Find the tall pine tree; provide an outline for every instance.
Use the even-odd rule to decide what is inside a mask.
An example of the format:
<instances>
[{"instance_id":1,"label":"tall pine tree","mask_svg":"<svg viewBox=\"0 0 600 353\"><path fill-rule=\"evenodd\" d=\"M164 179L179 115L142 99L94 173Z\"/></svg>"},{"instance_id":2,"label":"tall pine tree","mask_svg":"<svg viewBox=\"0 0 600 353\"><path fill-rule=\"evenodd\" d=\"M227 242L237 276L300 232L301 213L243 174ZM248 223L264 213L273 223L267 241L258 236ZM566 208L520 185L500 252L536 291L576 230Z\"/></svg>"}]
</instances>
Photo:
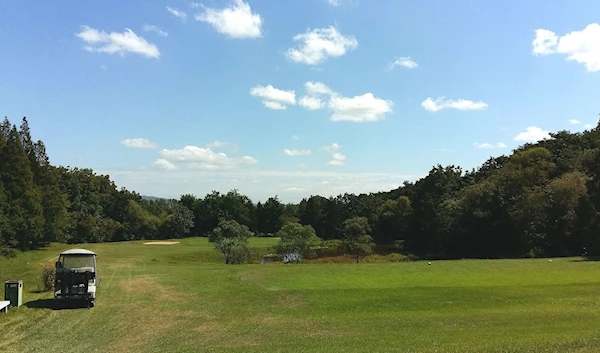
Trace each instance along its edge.
<instances>
[{"instance_id":1,"label":"tall pine tree","mask_svg":"<svg viewBox=\"0 0 600 353\"><path fill-rule=\"evenodd\" d=\"M12 126L1 152L2 160L0 164L0 172L6 195L6 205L5 214L9 221L9 226L11 230L9 245L18 247L24 250L35 248L40 245L44 223L41 192L34 181L33 172L16 126ZM6 129L3 122L2 130Z\"/></svg>"}]
</instances>

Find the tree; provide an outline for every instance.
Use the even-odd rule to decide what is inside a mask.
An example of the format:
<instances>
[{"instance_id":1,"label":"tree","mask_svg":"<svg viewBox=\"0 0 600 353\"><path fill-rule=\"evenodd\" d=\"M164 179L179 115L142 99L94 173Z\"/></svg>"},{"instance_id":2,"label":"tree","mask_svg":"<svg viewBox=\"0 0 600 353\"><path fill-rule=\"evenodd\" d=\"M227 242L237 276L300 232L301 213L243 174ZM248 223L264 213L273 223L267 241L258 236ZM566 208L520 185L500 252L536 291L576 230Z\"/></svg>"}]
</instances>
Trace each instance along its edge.
<instances>
[{"instance_id":1,"label":"tree","mask_svg":"<svg viewBox=\"0 0 600 353\"><path fill-rule=\"evenodd\" d=\"M343 227L344 231L343 248L354 256L357 263L358 263L361 255L364 255L372 252L373 244L372 238L369 234L371 231L367 217L355 217L346 220Z\"/></svg>"},{"instance_id":2,"label":"tree","mask_svg":"<svg viewBox=\"0 0 600 353\"><path fill-rule=\"evenodd\" d=\"M182 204L177 204L175 208L174 212L166 218L161 229L161 233L164 233L165 238L182 238L190 233L190 231L194 225L194 215L192 211Z\"/></svg>"},{"instance_id":3,"label":"tree","mask_svg":"<svg viewBox=\"0 0 600 353\"><path fill-rule=\"evenodd\" d=\"M248 240L253 234L247 226L239 224L236 220L226 220L222 219L216 228L211 232L208 238L209 242L214 244L216 250L222 253L224 257L224 263L227 264L241 263L245 261L249 250L248 244Z\"/></svg>"},{"instance_id":4,"label":"tree","mask_svg":"<svg viewBox=\"0 0 600 353\"><path fill-rule=\"evenodd\" d=\"M299 223L294 223L288 222L276 233L280 240L276 247L277 253L282 254L298 253L304 258L309 258L314 257L315 253L314 248L322 243L322 240L317 236L313 227L309 225L302 225Z\"/></svg>"}]
</instances>

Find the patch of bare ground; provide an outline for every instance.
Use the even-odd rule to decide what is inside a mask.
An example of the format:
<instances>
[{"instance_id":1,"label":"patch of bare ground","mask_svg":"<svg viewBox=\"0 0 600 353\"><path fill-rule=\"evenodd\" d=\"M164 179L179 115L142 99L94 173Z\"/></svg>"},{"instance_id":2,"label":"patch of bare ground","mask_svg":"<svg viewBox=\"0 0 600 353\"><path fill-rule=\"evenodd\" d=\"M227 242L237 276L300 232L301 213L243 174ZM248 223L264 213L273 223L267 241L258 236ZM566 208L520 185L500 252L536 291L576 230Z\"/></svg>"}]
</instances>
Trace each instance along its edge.
<instances>
[{"instance_id":1,"label":"patch of bare ground","mask_svg":"<svg viewBox=\"0 0 600 353\"><path fill-rule=\"evenodd\" d=\"M177 241L154 241L152 242L145 242L142 244L147 245L173 245L181 243Z\"/></svg>"}]
</instances>

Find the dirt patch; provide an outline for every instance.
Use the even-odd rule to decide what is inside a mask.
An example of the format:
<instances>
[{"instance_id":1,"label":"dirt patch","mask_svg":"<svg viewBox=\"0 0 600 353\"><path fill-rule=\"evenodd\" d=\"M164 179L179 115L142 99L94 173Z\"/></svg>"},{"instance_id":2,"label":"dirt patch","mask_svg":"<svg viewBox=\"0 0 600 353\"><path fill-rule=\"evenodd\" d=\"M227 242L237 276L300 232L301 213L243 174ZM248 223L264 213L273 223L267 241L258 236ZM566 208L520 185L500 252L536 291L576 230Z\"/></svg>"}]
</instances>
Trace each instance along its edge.
<instances>
[{"instance_id":1,"label":"dirt patch","mask_svg":"<svg viewBox=\"0 0 600 353\"><path fill-rule=\"evenodd\" d=\"M152 242L145 242L142 244L147 245L173 245L181 243L177 241L154 241Z\"/></svg>"}]
</instances>

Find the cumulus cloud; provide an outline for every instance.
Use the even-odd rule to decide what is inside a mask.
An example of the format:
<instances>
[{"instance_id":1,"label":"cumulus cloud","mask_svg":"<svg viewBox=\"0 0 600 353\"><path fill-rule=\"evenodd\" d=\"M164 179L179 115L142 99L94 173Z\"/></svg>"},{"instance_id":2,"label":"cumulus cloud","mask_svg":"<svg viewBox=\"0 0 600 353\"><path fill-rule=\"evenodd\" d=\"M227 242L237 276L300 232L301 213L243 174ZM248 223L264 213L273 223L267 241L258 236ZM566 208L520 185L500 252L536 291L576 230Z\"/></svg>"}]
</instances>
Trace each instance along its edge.
<instances>
[{"instance_id":1,"label":"cumulus cloud","mask_svg":"<svg viewBox=\"0 0 600 353\"><path fill-rule=\"evenodd\" d=\"M313 95L331 95L335 93L326 85L321 82L319 82L307 81L305 84L305 88L308 94Z\"/></svg>"},{"instance_id":2,"label":"cumulus cloud","mask_svg":"<svg viewBox=\"0 0 600 353\"><path fill-rule=\"evenodd\" d=\"M435 112L446 109L454 109L463 111L478 110L484 110L488 108L488 104L482 101L476 102L470 100L462 99L454 100L448 99L448 100L443 97L438 98L434 101L430 96L421 103L423 109L431 112Z\"/></svg>"},{"instance_id":3,"label":"cumulus cloud","mask_svg":"<svg viewBox=\"0 0 600 353\"><path fill-rule=\"evenodd\" d=\"M331 160L327 162L328 165L333 166L344 166L346 163L346 156L340 152L339 152L342 146L337 143L333 143L333 144L327 146L323 146L322 149L323 150L328 153L331 154Z\"/></svg>"},{"instance_id":4,"label":"cumulus cloud","mask_svg":"<svg viewBox=\"0 0 600 353\"><path fill-rule=\"evenodd\" d=\"M167 6L166 8L170 13L176 17L180 18L181 20L185 22L187 18L187 14L184 12L174 8Z\"/></svg>"},{"instance_id":5,"label":"cumulus cloud","mask_svg":"<svg viewBox=\"0 0 600 353\"><path fill-rule=\"evenodd\" d=\"M303 96L299 101L299 105L309 110L317 110L323 108L325 105L323 101L320 98L316 97L307 96Z\"/></svg>"},{"instance_id":6,"label":"cumulus cloud","mask_svg":"<svg viewBox=\"0 0 600 353\"><path fill-rule=\"evenodd\" d=\"M133 138L129 139L126 139L120 142L125 146L130 148L147 149L154 149L158 147L158 144L154 142L149 141L148 139L142 138Z\"/></svg>"},{"instance_id":7,"label":"cumulus cloud","mask_svg":"<svg viewBox=\"0 0 600 353\"><path fill-rule=\"evenodd\" d=\"M578 120L574 119L570 119L568 120L569 124L573 125L577 125L582 123Z\"/></svg>"},{"instance_id":8,"label":"cumulus cloud","mask_svg":"<svg viewBox=\"0 0 600 353\"><path fill-rule=\"evenodd\" d=\"M346 163L346 157L344 154L337 152L332 155L332 159L326 164L333 166L344 166Z\"/></svg>"},{"instance_id":9,"label":"cumulus cloud","mask_svg":"<svg viewBox=\"0 0 600 353\"><path fill-rule=\"evenodd\" d=\"M257 38L262 36L262 30L261 28L263 21L259 14L253 13L249 4L241 0L233 0L229 6L221 9L211 8L200 5L205 11L195 16L196 20L210 24L216 31L228 37L241 39L244 38Z\"/></svg>"},{"instance_id":10,"label":"cumulus cloud","mask_svg":"<svg viewBox=\"0 0 600 353\"><path fill-rule=\"evenodd\" d=\"M176 170L177 168L174 164L169 161L165 159L160 158L153 162L153 166L159 169L169 171Z\"/></svg>"},{"instance_id":11,"label":"cumulus cloud","mask_svg":"<svg viewBox=\"0 0 600 353\"><path fill-rule=\"evenodd\" d=\"M350 97L335 96L331 96L328 106L333 112L333 113L329 120L336 122L342 121L359 122L370 122L383 119L384 115L393 111L392 110L393 102L375 97L372 93L366 93L362 95L349 98Z\"/></svg>"},{"instance_id":12,"label":"cumulus cloud","mask_svg":"<svg viewBox=\"0 0 600 353\"><path fill-rule=\"evenodd\" d=\"M155 58L160 57L160 52L157 45L147 42L144 38L140 37L127 27L123 33L114 32L108 33L84 25L76 36L83 40L87 45L83 48L90 52L101 52L111 54L117 53L123 56L127 53L139 54L146 57Z\"/></svg>"},{"instance_id":13,"label":"cumulus cloud","mask_svg":"<svg viewBox=\"0 0 600 353\"><path fill-rule=\"evenodd\" d=\"M535 32L535 38L532 43L533 48L532 51L534 55L539 55L562 54L567 56L566 60L574 61L585 65L587 71L592 72L600 71L600 39L600 24L593 23L586 26L583 30L570 32L560 37L552 31L545 29L537 29Z\"/></svg>"},{"instance_id":14,"label":"cumulus cloud","mask_svg":"<svg viewBox=\"0 0 600 353\"><path fill-rule=\"evenodd\" d=\"M324 62L330 57L337 57L345 55L348 51L353 50L358 46L358 42L355 37L342 35L337 28L331 26L327 28L310 29L303 33L293 36L293 40L301 43L297 48L289 48L286 52L286 56L291 60L298 63L303 63L309 65L316 65Z\"/></svg>"},{"instance_id":15,"label":"cumulus cloud","mask_svg":"<svg viewBox=\"0 0 600 353\"><path fill-rule=\"evenodd\" d=\"M250 156L245 156L238 158L233 158L228 156L224 153L218 153L207 147L204 148L196 146L186 146L181 149L162 149L159 153L159 159L155 162L155 166L160 167L166 166L168 161L174 168L169 167L167 170L181 169L181 168L188 169L213 170L234 169L258 163L257 160Z\"/></svg>"},{"instance_id":16,"label":"cumulus cloud","mask_svg":"<svg viewBox=\"0 0 600 353\"><path fill-rule=\"evenodd\" d=\"M507 146L507 145L501 142L496 143L496 144L485 143L481 143L475 142L474 145L476 148L487 149L502 148L506 148Z\"/></svg>"},{"instance_id":17,"label":"cumulus cloud","mask_svg":"<svg viewBox=\"0 0 600 353\"><path fill-rule=\"evenodd\" d=\"M514 138L515 141L528 142L534 143L546 139L550 139L551 137L548 131L543 130L539 127L531 126L532 127L527 127L525 131L520 133L516 136Z\"/></svg>"},{"instance_id":18,"label":"cumulus cloud","mask_svg":"<svg viewBox=\"0 0 600 353\"><path fill-rule=\"evenodd\" d=\"M333 143L332 145L324 146L322 148L324 151L332 154L340 150L342 146L337 143Z\"/></svg>"},{"instance_id":19,"label":"cumulus cloud","mask_svg":"<svg viewBox=\"0 0 600 353\"><path fill-rule=\"evenodd\" d=\"M336 122L342 121L359 122L366 122L375 121L383 119L385 115L392 112L393 102L388 100L377 98L371 93L366 93L359 96L349 97L345 97L334 91L322 82L315 82L309 81L305 83L305 87L308 94L300 99L300 105L309 110L316 110L326 107L333 111L330 120ZM328 99L327 104L322 100L327 97Z\"/></svg>"},{"instance_id":20,"label":"cumulus cloud","mask_svg":"<svg viewBox=\"0 0 600 353\"><path fill-rule=\"evenodd\" d=\"M295 149L284 149L284 154L286 154L288 156L307 156L312 154L310 153L312 153L310 149L301 150Z\"/></svg>"},{"instance_id":21,"label":"cumulus cloud","mask_svg":"<svg viewBox=\"0 0 600 353\"><path fill-rule=\"evenodd\" d=\"M278 89L271 85L265 86L258 85L251 88L250 93L253 96L263 98L262 102L267 108L277 110L282 110L287 108L287 105L295 105L296 103L295 94L294 90L287 91Z\"/></svg>"},{"instance_id":22,"label":"cumulus cloud","mask_svg":"<svg viewBox=\"0 0 600 353\"><path fill-rule=\"evenodd\" d=\"M401 57L396 59L394 59L396 60L389 64L388 69L388 70L392 70L396 67L401 67L409 69L413 69L418 67L418 65L415 61L410 58L412 57Z\"/></svg>"},{"instance_id":23,"label":"cumulus cloud","mask_svg":"<svg viewBox=\"0 0 600 353\"><path fill-rule=\"evenodd\" d=\"M168 33L164 31L159 27L155 25L144 24L142 29L146 32L153 32L159 35L160 36L167 37L168 35Z\"/></svg>"}]
</instances>

